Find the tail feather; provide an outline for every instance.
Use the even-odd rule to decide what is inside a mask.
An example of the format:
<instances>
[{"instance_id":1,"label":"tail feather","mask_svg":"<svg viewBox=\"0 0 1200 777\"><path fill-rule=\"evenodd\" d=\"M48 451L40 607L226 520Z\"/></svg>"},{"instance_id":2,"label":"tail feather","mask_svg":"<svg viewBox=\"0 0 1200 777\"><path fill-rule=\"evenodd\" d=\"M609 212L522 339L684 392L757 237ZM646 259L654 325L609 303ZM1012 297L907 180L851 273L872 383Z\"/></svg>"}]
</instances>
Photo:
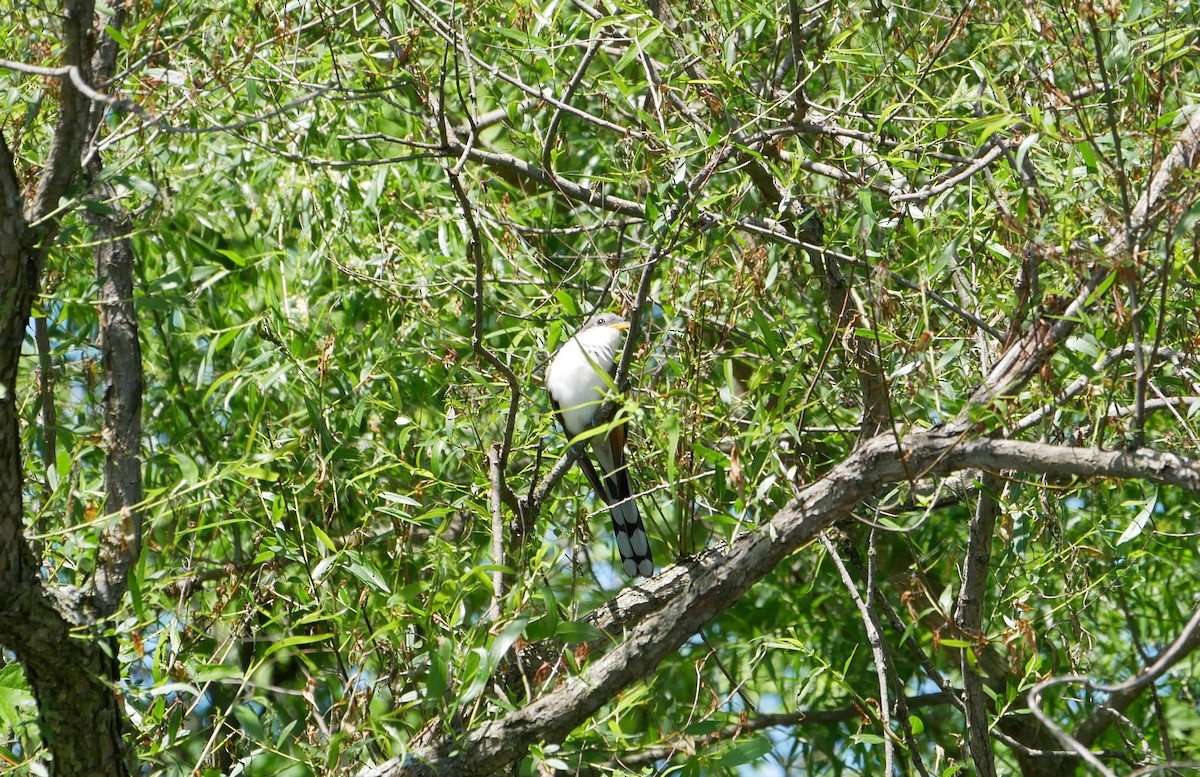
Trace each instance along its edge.
<instances>
[{"instance_id":1,"label":"tail feather","mask_svg":"<svg viewBox=\"0 0 1200 777\"><path fill-rule=\"evenodd\" d=\"M618 549L624 570L629 577L650 576L654 573L654 566L647 535L644 524L634 500L627 473L623 468L605 476L604 483L609 497L608 502Z\"/></svg>"},{"instance_id":2,"label":"tail feather","mask_svg":"<svg viewBox=\"0 0 1200 777\"><path fill-rule=\"evenodd\" d=\"M610 511L617 543L624 571L631 577L644 576L650 577L655 570L643 522L635 507L630 503L612 507Z\"/></svg>"},{"instance_id":3,"label":"tail feather","mask_svg":"<svg viewBox=\"0 0 1200 777\"><path fill-rule=\"evenodd\" d=\"M623 449L624 436L622 427L617 427L622 430L618 438L603 438L593 442L593 450L600 465L599 473L587 455L579 457L580 465L596 496L609 505L617 546L624 570L629 577L653 576L654 566L646 530L633 496Z\"/></svg>"}]
</instances>

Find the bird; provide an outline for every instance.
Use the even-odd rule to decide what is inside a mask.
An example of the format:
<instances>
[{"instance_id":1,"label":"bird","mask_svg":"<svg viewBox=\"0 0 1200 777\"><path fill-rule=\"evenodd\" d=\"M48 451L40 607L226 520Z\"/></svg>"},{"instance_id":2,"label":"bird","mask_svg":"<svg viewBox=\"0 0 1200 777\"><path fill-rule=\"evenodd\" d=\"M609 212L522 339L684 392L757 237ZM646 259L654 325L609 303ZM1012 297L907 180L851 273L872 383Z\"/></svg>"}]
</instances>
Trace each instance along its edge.
<instances>
[{"instance_id":1,"label":"bird","mask_svg":"<svg viewBox=\"0 0 1200 777\"><path fill-rule=\"evenodd\" d=\"M594 420L611 383L619 347L630 324L617 313L603 313L592 318L556 352L545 371L545 384L555 413L569 441L595 427ZM596 495L609 506L617 546L625 573L630 577L652 576L654 569L647 533L633 495L625 453L626 429L622 422L591 438L591 446L599 472L585 452L579 458L580 466Z\"/></svg>"}]
</instances>

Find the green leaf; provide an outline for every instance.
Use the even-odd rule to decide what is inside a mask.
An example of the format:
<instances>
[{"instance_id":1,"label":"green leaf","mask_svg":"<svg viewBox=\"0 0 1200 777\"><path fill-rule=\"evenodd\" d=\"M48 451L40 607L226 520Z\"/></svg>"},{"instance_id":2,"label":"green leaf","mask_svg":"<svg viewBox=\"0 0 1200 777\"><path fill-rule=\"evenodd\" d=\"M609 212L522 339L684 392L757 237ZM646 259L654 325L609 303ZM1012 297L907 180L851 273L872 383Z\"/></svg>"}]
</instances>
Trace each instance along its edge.
<instances>
[{"instance_id":1,"label":"green leaf","mask_svg":"<svg viewBox=\"0 0 1200 777\"><path fill-rule=\"evenodd\" d=\"M118 44L121 49L129 49L130 45L129 41L121 31L111 25L105 25L105 34Z\"/></svg>"},{"instance_id":2,"label":"green leaf","mask_svg":"<svg viewBox=\"0 0 1200 777\"><path fill-rule=\"evenodd\" d=\"M230 680L241 680L245 674L240 668L227 664L217 663L219 664L204 664L195 668L192 675L193 680L200 684Z\"/></svg>"},{"instance_id":3,"label":"green leaf","mask_svg":"<svg viewBox=\"0 0 1200 777\"><path fill-rule=\"evenodd\" d=\"M448 640L443 640L430 655L431 660L427 682L427 692L432 699L441 699L447 687L453 655L453 644Z\"/></svg>"},{"instance_id":4,"label":"green leaf","mask_svg":"<svg viewBox=\"0 0 1200 777\"><path fill-rule=\"evenodd\" d=\"M1115 281L1117 276L1117 271L1115 270L1110 273L1090 295L1085 303L1085 307L1090 307L1109 290Z\"/></svg>"},{"instance_id":5,"label":"green leaf","mask_svg":"<svg viewBox=\"0 0 1200 777\"><path fill-rule=\"evenodd\" d=\"M1152 518L1158 502L1158 490L1156 489L1147 500L1142 503L1138 512L1117 540L1118 547L1127 543L1140 536L1143 531Z\"/></svg>"},{"instance_id":6,"label":"green leaf","mask_svg":"<svg viewBox=\"0 0 1200 777\"><path fill-rule=\"evenodd\" d=\"M773 749L770 741L764 734L756 733L749 738L738 743L718 756L714 761L714 765L720 768L731 768L755 762L767 755Z\"/></svg>"},{"instance_id":7,"label":"green leaf","mask_svg":"<svg viewBox=\"0 0 1200 777\"><path fill-rule=\"evenodd\" d=\"M233 708L233 713L242 729L249 738L256 742L263 742L265 738L265 730L259 717L248 705L242 704L235 704Z\"/></svg>"},{"instance_id":8,"label":"green leaf","mask_svg":"<svg viewBox=\"0 0 1200 777\"><path fill-rule=\"evenodd\" d=\"M345 566L355 578L380 593L386 594L391 593L391 589L387 581L375 564L362 554L353 550L348 550L345 555L350 562Z\"/></svg>"},{"instance_id":9,"label":"green leaf","mask_svg":"<svg viewBox=\"0 0 1200 777\"><path fill-rule=\"evenodd\" d=\"M293 634L271 644L263 654L264 661L268 658L282 651L295 647L312 645L329 640L334 636L331 634L317 634L313 635Z\"/></svg>"},{"instance_id":10,"label":"green leaf","mask_svg":"<svg viewBox=\"0 0 1200 777\"><path fill-rule=\"evenodd\" d=\"M558 625L555 633L557 637L567 644L576 644L596 641L603 638L604 634L596 629L588 623L576 621L562 621Z\"/></svg>"},{"instance_id":11,"label":"green leaf","mask_svg":"<svg viewBox=\"0 0 1200 777\"><path fill-rule=\"evenodd\" d=\"M17 663L8 663L0 667L0 722L10 729L17 729L36 718L37 711L34 698L27 684L23 672Z\"/></svg>"}]
</instances>

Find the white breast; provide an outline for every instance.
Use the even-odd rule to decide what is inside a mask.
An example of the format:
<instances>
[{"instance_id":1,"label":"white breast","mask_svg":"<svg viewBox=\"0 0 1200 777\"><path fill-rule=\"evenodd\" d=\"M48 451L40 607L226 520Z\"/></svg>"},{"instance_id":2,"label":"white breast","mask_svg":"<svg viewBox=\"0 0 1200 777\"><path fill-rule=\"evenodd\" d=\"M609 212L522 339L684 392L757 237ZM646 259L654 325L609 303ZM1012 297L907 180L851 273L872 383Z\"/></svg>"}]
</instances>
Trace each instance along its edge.
<instances>
[{"instance_id":1,"label":"white breast","mask_svg":"<svg viewBox=\"0 0 1200 777\"><path fill-rule=\"evenodd\" d=\"M563 423L569 435L575 437L591 426L592 419L607 392L608 381L606 377L613 371L617 347L622 337L621 331L608 326L601 326L582 331L566 343L554 357L546 371L546 387L562 412Z\"/></svg>"}]
</instances>

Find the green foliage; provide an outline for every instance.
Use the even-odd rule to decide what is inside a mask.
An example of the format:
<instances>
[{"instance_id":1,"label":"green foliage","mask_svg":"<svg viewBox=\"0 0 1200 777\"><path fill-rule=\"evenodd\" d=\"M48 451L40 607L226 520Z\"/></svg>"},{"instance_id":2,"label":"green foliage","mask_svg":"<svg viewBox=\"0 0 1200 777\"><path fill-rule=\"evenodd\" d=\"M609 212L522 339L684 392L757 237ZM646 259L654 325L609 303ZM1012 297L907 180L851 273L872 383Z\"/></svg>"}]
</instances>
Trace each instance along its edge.
<instances>
[{"instance_id":1,"label":"green foliage","mask_svg":"<svg viewBox=\"0 0 1200 777\"><path fill-rule=\"evenodd\" d=\"M964 407L1012 324L1059 312L1145 186L1196 101L1196 21L1175 4L1149 1L1076 10L1053 4L946 6L839 1L801 11L806 30L792 50L788 2L764 0L673 5L674 24L638 4L484 2L391 4L385 33L369 4L137 4L120 32L117 92L140 103L157 123L113 110L106 128L105 173L136 217L137 302L145 371L145 538L128 605L108 626L124 669L119 689L138 730L132 742L147 774L340 774L399 754L426 729L469 728L523 702L494 679L511 647L555 636L573 645L600 640L581 619L622 586L603 510L573 473L553 492L525 546L501 565L512 585L498 622L490 622L492 556L487 449L503 437L510 397L503 377L473 352L475 294L483 297L483 344L514 372L522 391L505 483L523 497L564 447L538 383L546 358L595 307L628 307L646 258L661 251L628 400L633 471L660 564L759 528L793 493L847 455L858 439L862 387L843 346L856 336L876 344L895 432L941 424ZM995 710L1018 709L1031 685L1053 674L1078 673L1113 682L1139 671L1187 622L1196 594L1195 499L1172 489L1014 475L1005 485L979 644L935 627L953 620L971 505L863 514L878 525L878 578L913 643L958 686L962 648L993 647L1010 672ZM877 676L860 616L824 551L811 547L788 560L638 685L627 689L562 743L533 749L518 771L594 769L673 774L882 774L884 749ZM38 313L47 319L57 415L53 451L43 428L32 339L22 385L28 526L49 580L80 586L92 575L101 529L103 459L91 229L70 214L53 253ZM1141 253L1115 266L1073 335L1035 380L976 419L987 430L1008 430L1084 375L1092 384L1015 437L1110 448L1127 445L1137 381L1129 360L1104 365L1103 355L1137 337L1187 355L1195 346L1195 208L1144 238ZM780 213L746 171L754 162L815 209L861 313L843 326L812 256L746 228ZM1163 733L1179 759L1194 756L1198 686L1190 659L1124 712L1131 731ZM525 175L439 150L438 109L452 128L496 110L502 118L478 130L478 146L638 206L641 217L585 205ZM0 83L0 126L28 169L44 163L55 116L40 104L58 85L7 71ZM945 704L910 710L913 736L931 774L963 766L962 715ZM0 667L0 761L24 765L40 748L21 678ZM8 60L55 65L54 10L27 4L1 23ZM1146 445L1194 454L1196 403L1147 416ZM1195 395L1194 361L1161 357L1151 384L1166 397ZM936 690L916 657L889 631L895 675L909 696ZM459 174L483 240L484 286L477 289L463 206L449 184ZM757 715L852 710L832 722L740 729ZM1079 689L1083 704L1049 703L1064 724L1078 723L1103 697ZM1038 286L1023 297L1014 280L1026 255L1039 261ZM866 532L850 526L839 537L848 558L868 556ZM954 179L996 141L1009 150L975 175ZM601 45L575 90L567 88L592 40ZM1095 747L1125 752L1122 729L1113 726ZM1019 773L1014 751L997 744L1000 773ZM572 651L552 674L578 672L587 655ZM945 300L984 320L999 336L983 335ZM929 196L899 200L898 180Z\"/></svg>"}]
</instances>

